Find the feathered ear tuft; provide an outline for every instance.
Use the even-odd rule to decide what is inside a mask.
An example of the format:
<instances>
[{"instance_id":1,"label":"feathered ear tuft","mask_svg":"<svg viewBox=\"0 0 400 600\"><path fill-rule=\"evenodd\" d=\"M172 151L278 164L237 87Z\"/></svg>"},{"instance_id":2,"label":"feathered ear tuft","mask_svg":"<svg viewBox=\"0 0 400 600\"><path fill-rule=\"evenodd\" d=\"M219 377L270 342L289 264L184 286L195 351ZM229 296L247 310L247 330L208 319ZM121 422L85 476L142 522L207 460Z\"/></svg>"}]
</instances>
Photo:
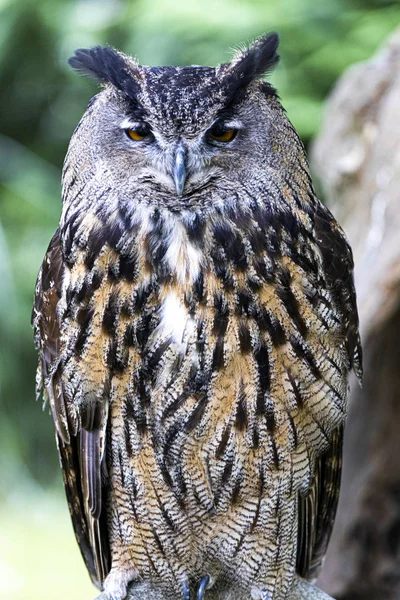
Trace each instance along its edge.
<instances>
[{"instance_id":1,"label":"feathered ear tuft","mask_svg":"<svg viewBox=\"0 0 400 600\"><path fill-rule=\"evenodd\" d=\"M68 60L69 65L74 69L81 73L90 77L101 83L109 83L134 100L140 88L138 79L135 76L134 69L128 63L124 56L112 48L108 47L95 46L89 49L79 49L75 51L75 55Z\"/></svg>"},{"instance_id":2,"label":"feathered ear tuft","mask_svg":"<svg viewBox=\"0 0 400 600\"><path fill-rule=\"evenodd\" d=\"M277 64L279 60L279 56L277 50L279 43L279 37L277 33L273 32L260 37L248 47L238 53L230 63L226 63L220 66L223 79L226 81L228 89L228 95L232 95L239 89L244 88L254 80L262 77L272 70Z\"/></svg>"}]
</instances>

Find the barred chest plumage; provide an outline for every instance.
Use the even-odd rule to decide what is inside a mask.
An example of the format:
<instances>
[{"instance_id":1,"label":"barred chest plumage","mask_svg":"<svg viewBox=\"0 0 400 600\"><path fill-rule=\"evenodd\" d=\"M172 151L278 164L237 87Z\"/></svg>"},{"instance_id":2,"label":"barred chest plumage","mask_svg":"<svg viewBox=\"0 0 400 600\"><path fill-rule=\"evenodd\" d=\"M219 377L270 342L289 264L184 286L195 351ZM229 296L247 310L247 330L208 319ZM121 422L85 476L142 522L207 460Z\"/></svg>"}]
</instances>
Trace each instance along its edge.
<instances>
[{"instance_id":1,"label":"barred chest plumage","mask_svg":"<svg viewBox=\"0 0 400 600\"><path fill-rule=\"evenodd\" d=\"M312 235L313 215L301 210L296 220L289 205L284 213L255 201L244 209L237 207L177 215L139 208L128 220L113 216L105 223L89 212L80 221L68 220L62 233L69 273L64 282L60 306L65 384L79 414L105 421L104 415L96 417L96 407L108 406L110 427L102 433L107 439L108 504L113 556L134 565L139 575L169 581L178 589L189 573L195 578L208 573L218 581L234 571L240 583L284 594L290 583L287 571L295 567L298 492L309 490L313 477L313 453L323 451L334 429L342 422L345 409L346 378L349 362L342 327L331 292L324 284L323 258Z\"/></svg>"}]
</instances>

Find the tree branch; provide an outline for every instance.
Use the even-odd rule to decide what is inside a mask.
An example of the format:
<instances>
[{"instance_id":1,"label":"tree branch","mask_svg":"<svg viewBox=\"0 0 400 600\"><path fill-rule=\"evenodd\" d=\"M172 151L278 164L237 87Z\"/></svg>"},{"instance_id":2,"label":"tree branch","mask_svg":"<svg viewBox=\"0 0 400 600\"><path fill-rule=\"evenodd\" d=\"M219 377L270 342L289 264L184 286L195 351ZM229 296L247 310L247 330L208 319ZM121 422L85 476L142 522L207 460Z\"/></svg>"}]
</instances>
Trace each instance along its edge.
<instances>
[{"instance_id":1,"label":"tree branch","mask_svg":"<svg viewBox=\"0 0 400 600\"><path fill-rule=\"evenodd\" d=\"M333 600L332 598L311 584L303 580L296 579L293 590L287 600ZM128 596L126 600L164 600L164 596L160 590L148 583L140 582L131 586ZM232 589L224 590L211 588L206 594L206 600L249 600L249 594L244 595L242 590L236 590L232 591ZM102 593L94 600L109 600L106 594Z\"/></svg>"}]
</instances>

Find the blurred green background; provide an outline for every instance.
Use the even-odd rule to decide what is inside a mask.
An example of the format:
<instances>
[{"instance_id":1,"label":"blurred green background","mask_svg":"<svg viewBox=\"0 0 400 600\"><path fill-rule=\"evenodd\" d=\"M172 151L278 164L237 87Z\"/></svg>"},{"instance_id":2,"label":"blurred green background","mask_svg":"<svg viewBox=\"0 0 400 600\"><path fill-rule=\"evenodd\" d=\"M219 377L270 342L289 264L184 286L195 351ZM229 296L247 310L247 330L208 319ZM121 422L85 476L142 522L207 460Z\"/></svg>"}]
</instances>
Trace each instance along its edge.
<instances>
[{"instance_id":1,"label":"blurred green background","mask_svg":"<svg viewBox=\"0 0 400 600\"><path fill-rule=\"evenodd\" d=\"M272 77L290 117L307 146L319 129L324 99L347 66L371 56L400 20L400 2L380 0L223 0L219 1L105 0L0 0L0 398L0 598L11 600L71 600L87 600L95 595L85 571L73 535L64 499L50 416L34 399L34 383L36 359L30 326L30 314L36 274L60 214L60 170L70 136L95 89L93 84L70 72L66 61L76 48L99 44L111 44L138 57L142 64L217 64L228 59L232 49L268 30L277 30L281 37L281 64Z\"/></svg>"}]
</instances>

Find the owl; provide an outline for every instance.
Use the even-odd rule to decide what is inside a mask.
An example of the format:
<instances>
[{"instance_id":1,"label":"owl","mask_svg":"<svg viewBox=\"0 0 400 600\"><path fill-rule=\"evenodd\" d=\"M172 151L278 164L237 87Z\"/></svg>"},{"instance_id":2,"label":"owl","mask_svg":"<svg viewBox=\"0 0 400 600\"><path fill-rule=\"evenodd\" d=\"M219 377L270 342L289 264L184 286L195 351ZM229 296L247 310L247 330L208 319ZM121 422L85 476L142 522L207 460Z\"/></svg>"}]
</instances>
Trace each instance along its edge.
<instances>
[{"instance_id":1,"label":"owl","mask_svg":"<svg viewBox=\"0 0 400 600\"><path fill-rule=\"evenodd\" d=\"M361 355L351 250L339 225L315 195L302 143L285 114L274 87L262 78L278 63L278 35L273 33L263 36L219 67L146 67L109 46L76 51L69 65L103 84L100 92L92 99L71 140L63 168L62 215L39 272L32 321L39 355L37 384L51 408L67 498L76 537L92 580L111 600L122 600L138 580L157 586L166 600L229 596L229 589L255 600L286 600L297 576L313 579L324 555L334 520L339 488L343 429L346 415L349 371L361 376Z\"/></svg>"}]
</instances>

